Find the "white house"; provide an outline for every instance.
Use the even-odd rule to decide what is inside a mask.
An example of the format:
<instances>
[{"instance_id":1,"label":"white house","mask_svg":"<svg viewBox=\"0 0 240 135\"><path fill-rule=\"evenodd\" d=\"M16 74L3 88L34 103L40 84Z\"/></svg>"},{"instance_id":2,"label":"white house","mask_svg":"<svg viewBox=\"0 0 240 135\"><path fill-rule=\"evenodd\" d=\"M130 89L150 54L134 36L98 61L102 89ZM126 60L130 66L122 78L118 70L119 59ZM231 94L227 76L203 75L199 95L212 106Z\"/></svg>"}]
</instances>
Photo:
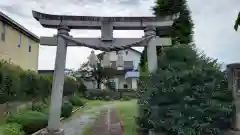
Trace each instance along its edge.
<instances>
[{"instance_id":1,"label":"white house","mask_svg":"<svg viewBox=\"0 0 240 135\"><path fill-rule=\"evenodd\" d=\"M103 58L105 54L106 53L108 53L109 60L111 64L111 67L117 69L117 73L115 78L112 79L112 81L115 85L116 89L131 89L136 90L137 88L137 83L139 76L139 66L141 54L142 53L134 49L129 49L127 50L122 50L121 52L124 63L124 67L120 69L118 68L116 62L117 64L118 55L119 51L117 52L115 51L111 52L104 52L97 55L98 58L101 63L103 62ZM104 85L101 85L102 90L103 89L105 88Z\"/></svg>"}]
</instances>

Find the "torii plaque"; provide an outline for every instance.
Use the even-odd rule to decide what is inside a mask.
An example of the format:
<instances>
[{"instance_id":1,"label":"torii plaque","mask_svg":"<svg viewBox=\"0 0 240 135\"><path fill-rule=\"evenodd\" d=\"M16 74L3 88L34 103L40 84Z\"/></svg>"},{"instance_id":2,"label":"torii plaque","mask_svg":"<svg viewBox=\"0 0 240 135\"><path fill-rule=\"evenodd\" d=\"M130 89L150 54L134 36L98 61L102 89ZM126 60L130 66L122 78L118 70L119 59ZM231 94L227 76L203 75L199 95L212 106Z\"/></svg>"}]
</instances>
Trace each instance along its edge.
<instances>
[{"instance_id":1,"label":"torii plaque","mask_svg":"<svg viewBox=\"0 0 240 135\"><path fill-rule=\"evenodd\" d=\"M171 45L171 38L160 38L155 36L155 28L161 29L163 33L167 30L170 29L176 16L154 17L105 17L83 16L52 15L33 11L33 16L43 27L50 28L58 29L58 35L53 37L40 37L40 44L42 45L57 46L57 51L55 65L53 84L52 90L51 101L47 131L41 134L49 135L64 134L63 130L60 129L60 118L62 102L62 97L64 81L64 73L66 57L67 46L83 46L104 51L117 51L125 49L136 46L148 46L148 70L153 73L157 68L157 61L156 46L167 46ZM101 29L101 38L72 38L69 34L70 29ZM144 30L145 35L141 38L113 38L113 30Z\"/></svg>"}]
</instances>

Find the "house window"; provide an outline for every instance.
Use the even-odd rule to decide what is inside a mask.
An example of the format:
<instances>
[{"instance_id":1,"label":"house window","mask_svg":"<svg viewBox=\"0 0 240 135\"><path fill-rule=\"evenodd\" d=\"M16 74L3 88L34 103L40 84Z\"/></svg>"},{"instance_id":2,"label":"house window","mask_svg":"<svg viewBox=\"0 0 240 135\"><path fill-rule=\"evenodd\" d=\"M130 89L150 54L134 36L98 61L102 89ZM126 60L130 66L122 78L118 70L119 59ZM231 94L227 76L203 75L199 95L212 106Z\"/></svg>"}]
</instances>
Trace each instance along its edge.
<instances>
[{"instance_id":1,"label":"house window","mask_svg":"<svg viewBox=\"0 0 240 135\"><path fill-rule=\"evenodd\" d=\"M134 69L133 61L124 61L124 69L129 69L130 70Z\"/></svg>"},{"instance_id":2,"label":"house window","mask_svg":"<svg viewBox=\"0 0 240 135\"><path fill-rule=\"evenodd\" d=\"M128 87L127 83L126 85L125 83L123 86L124 89L127 89Z\"/></svg>"},{"instance_id":3,"label":"house window","mask_svg":"<svg viewBox=\"0 0 240 135\"><path fill-rule=\"evenodd\" d=\"M117 68L116 61L111 61L111 67L115 69Z\"/></svg>"},{"instance_id":4,"label":"house window","mask_svg":"<svg viewBox=\"0 0 240 135\"><path fill-rule=\"evenodd\" d=\"M28 51L31 52L31 40L29 38L29 44Z\"/></svg>"},{"instance_id":5,"label":"house window","mask_svg":"<svg viewBox=\"0 0 240 135\"><path fill-rule=\"evenodd\" d=\"M2 26L1 39L3 41L5 41L6 30L6 26L4 22L2 22Z\"/></svg>"},{"instance_id":6,"label":"house window","mask_svg":"<svg viewBox=\"0 0 240 135\"><path fill-rule=\"evenodd\" d=\"M238 90L235 92L240 92L240 71L239 68L236 72L236 88L237 86L236 90Z\"/></svg>"},{"instance_id":7,"label":"house window","mask_svg":"<svg viewBox=\"0 0 240 135\"><path fill-rule=\"evenodd\" d=\"M20 49L22 41L22 36L20 32L19 34L19 42L18 46Z\"/></svg>"}]
</instances>

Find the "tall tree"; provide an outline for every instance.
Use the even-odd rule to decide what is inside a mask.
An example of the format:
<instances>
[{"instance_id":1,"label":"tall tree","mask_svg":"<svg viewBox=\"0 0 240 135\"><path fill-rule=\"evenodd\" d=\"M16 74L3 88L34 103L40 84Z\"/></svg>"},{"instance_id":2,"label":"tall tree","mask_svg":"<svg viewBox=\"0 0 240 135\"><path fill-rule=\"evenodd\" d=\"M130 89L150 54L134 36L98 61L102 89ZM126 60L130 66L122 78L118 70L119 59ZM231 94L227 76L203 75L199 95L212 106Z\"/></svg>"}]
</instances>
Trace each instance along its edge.
<instances>
[{"instance_id":1,"label":"tall tree","mask_svg":"<svg viewBox=\"0 0 240 135\"><path fill-rule=\"evenodd\" d=\"M163 16L170 15L179 14L179 18L174 21L171 32L169 33L172 40L173 45L176 45L176 43L185 44L190 44L192 43L193 29L193 25L194 27L190 14L190 12L187 5L186 0L157 0L155 5L153 8L154 14L157 16ZM144 50L141 56L141 60L140 64L141 70L145 70L147 65L146 66L147 61L146 56L147 58L146 48L144 48ZM157 28L157 33L156 31L157 36L161 36L158 34L160 33L158 29ZM158 55L160 51L160 49L158 49Z\"/></svg>"},{"instance_id":2,"label":"tall tree","mask_svg":"<svg viewBox=\"0 0 240 135\"><path fill-rule=\"evenodd\" d=\"M102 67L100 63L96 63L98 64L94 67L93 68L88 65L88 63L84 63L86 64L83 64L81 68L80 67L76 73L75 71L75 77L77 73L79 75L80 75L82 79L94 79L97 83L97 88L100 89L101 82L102 83L103 83L107 85L108 87L112 87L108 85L109 83L109 79L110 79L116 75L116 70L110 67Z\"/></svg>"},{"instance_id":3,"label":"tall tree","mask_svg":"<svg viewBox=\"0 0 240 135\"><path fill-rule=\"evenodd\" d=\"M236 32L238 29L239 24L240 26L240 11L235 22L234 28Z\"/></svg>"},{"instance_id":4,"label":"tall tree","mask_svg":"<svg viewBox=\"0 0 240 135\"><path fill-rule=\"evenodd\" d=\"M158 54L161 54L159 58L160 63L156 72L150 76L141 76L140 79L138 95L139 95L139 114L138 125L144 129L152 129L167 133L169 135L203 134L209 134L218 135L228 128L229 128L230 122L232 102L231 93L227 89L227 82L223 72L221 72L219 66L216 61L209 58L202 53L198 53L192 41L193 25L191 18L190 13L186 4L186 0L157 0L156 5L153 9L156 16L163 15L170 15L179 13L179 18L173 22L173 29L170 33L173 41L173 46L169 48L165 48ZM160 33L157 29L157 35Z\"/></svg>"}]
</instances>

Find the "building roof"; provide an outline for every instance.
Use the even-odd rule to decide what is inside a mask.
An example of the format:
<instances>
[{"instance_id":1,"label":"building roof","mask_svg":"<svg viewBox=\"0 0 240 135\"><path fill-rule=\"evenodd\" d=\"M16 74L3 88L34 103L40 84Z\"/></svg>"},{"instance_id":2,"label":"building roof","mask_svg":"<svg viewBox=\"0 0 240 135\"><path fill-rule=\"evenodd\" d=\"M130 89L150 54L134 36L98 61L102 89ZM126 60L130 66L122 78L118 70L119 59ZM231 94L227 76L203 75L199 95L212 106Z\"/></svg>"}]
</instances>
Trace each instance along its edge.
<instances>
[{"instance_id":1,"label":"building roof","mask_svg":"<svg viewBox=\"0 0 240 135\"><path fill-rule=\"evenodd\" d=\"M138 78L139 76L139 72L137 71L128 71L127 73L126 71L125 78L125 79L128 78Z\"/></svg>"},{"instance_id":2,"label":"building roof","mask_svg":"<svg viewBox=\"0 0 240 135\"><path fill-rule=\"evenodd\" d=\"M37 42L38 42L40 41L38 36L37 36L30 31L25 28L21 25L6 15L0 11L0 20L9 25L13 27L17 30L19 31L28 37Z\"/></svg>"},{"instance_id":3,"label":"building roof","mask_svg":"<svg viewBox=\"0 0 240 135\"><path fill-rule=\"evenodd\" d=\"M97 55L97 56L99 60L102 60L103 58L103 54L104 56L105 52L103 52ZM135 52L140 54L141 56L141 52L132 48L129 48L129 50L131 50Z\"/></svg>"}]
</instances>

